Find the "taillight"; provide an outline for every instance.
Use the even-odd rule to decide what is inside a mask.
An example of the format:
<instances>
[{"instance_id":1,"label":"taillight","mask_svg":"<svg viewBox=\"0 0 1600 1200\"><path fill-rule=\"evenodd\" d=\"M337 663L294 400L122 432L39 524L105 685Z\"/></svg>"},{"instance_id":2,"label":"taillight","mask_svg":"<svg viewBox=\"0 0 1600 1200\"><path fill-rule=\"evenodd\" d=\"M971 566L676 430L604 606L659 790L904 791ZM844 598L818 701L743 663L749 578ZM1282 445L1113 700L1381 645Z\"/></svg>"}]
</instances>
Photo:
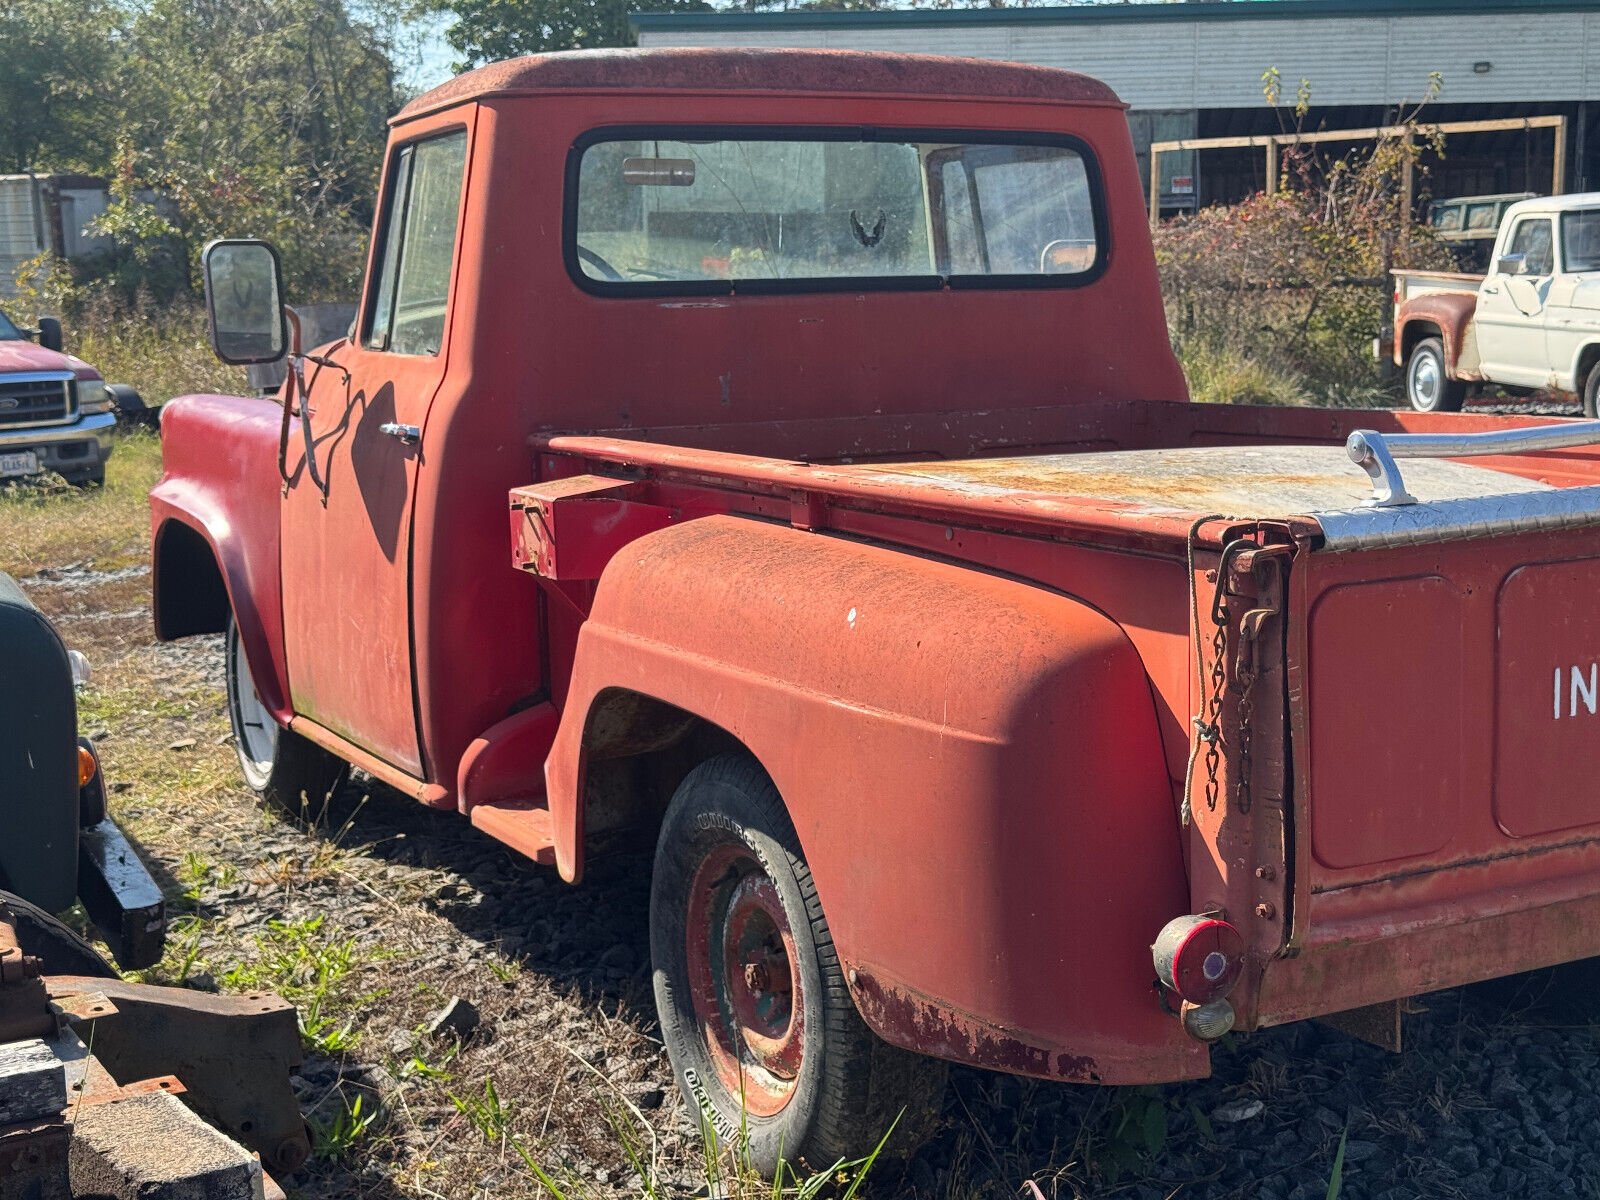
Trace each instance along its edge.
<instances>
[{"instance_id":1,"label":"taillight","mask_svg":"<svg viewBox=\"0 0 1600 1200\"><path fill-rule=\"evenodd\" d=\"M1243 968L1243 940L1237 929L1222 919L1189 915L1176 918L1163 927L1151 948L1157 977L1162 985L1193 1005L1206 1005L1227 995L1238 981Z\"/></svg>"},{"instance_id":2,"label":"taillight","mask_svg":"<svg viewBox=\"0 0 1600 1200\"><path fill-rule=\"evenodd\" d=\"M81 744L77 749L78 761L78 785L80 789L88 784L94 777L98 770L98 765L92 751Z\"/></svg>"}]
</instances>

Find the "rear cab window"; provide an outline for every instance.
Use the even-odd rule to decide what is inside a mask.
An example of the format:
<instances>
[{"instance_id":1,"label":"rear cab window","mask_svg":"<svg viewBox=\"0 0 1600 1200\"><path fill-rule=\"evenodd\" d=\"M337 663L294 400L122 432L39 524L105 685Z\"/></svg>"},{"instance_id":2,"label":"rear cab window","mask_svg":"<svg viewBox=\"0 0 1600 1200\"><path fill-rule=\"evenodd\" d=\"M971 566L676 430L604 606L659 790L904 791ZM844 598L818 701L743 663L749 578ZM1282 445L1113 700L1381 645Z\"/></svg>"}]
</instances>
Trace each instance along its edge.
<instances>
[{"instance_id":1,"label":"rear cab window","mask_svg":"<svg viewBox=\"0 0 1600 1200\"><path fill-rule=\"evenodd\" d=\"M377 279L368 300L364 344L370 348L408 355L436 356L442 343L455 245L466 152L466 131L456 131L400 147L393 156L377 265Z\"/></svg>"},{"instance_id":2,"label":"rear cab window","mask_svg":"<svg viewBox=\"0 0 1600 1200\"><path fill-rule=\"evenodd\" d=\"M1600 209L1582 209L1562 213L1561 228L1564 269L1569 272L1600 271Z\"/></svg>"},{"instance_id":3,"label":"rear cab window","mask_svg":"<svg viewBox=\"0 0 1600 1200\"><path fill-rule=\"evenodd\" d=\"M565 248L569 271L581 287L604 294L652 294L881 288L1073 286L1089 282L1103 270L1107 247L1098 171L1086 146L1074 139L1048 135L1011 135L816 129L662 129L596 130L578 141L569 160Z\"/></svg>"}]
</instances>

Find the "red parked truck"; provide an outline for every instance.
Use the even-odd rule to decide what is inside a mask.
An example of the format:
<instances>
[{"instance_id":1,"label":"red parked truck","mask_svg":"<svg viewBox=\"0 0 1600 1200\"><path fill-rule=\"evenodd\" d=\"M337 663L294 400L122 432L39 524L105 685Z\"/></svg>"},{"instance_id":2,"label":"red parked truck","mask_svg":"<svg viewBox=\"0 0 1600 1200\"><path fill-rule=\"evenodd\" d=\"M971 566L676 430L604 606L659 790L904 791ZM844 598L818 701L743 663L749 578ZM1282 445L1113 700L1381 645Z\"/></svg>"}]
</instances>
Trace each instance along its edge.
<instances>
[{"instance_id":1,"label":"red parked truck","mask_svg":"<svg viewBox=\"0 0 1600 1200\"><path fill-rule=\"evenodd\" d=\"M279 398L185 396L163 416L165 475L153 492L155 622L162 638L226 630L230 707L245 777L267 796L294 804L346 762L578 879L594 846L629 828L656 834L651 946L662 1029L684 1091L725 1134L747 1113L753 1160L826 1162L869 1148L901 1107L912 1125L937 1095L943 1059L1062 1081L1128 1083L1202 1078L1220 1033L1359 1009L1380 1025L1412 994L1600 952L1600 461L1597 426L1524 418L1192 405L1169 345L1124 106L1096 80L1023 65L825 51L655 50L532 57L472 71L415 100L395 118L360 314L349 338L304 354L284 329L274 255L259 242L214 243L206 259L216 347L234 362L291 352L294 367Z\"/></svg>"}]
</instances>

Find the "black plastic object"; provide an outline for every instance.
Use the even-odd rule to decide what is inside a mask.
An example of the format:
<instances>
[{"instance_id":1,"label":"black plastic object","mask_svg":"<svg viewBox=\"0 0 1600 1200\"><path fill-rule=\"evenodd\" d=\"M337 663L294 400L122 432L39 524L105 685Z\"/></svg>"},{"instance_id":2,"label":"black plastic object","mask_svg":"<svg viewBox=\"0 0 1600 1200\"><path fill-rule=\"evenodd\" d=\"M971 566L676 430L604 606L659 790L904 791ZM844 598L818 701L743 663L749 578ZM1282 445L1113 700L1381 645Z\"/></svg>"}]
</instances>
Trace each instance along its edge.
<instances>
[{"instance_id":1,"label":"black plastic object","mask_svg":"<svg viewBox=\"0 0 1600 1200\"><path fill-rule=\"evenodd\" d=\"M79 805L76 710L70 663L58 634L9 577L0 572L0 886L52 913L70 907L77 893Z\"/></svg>"}]
</instances>

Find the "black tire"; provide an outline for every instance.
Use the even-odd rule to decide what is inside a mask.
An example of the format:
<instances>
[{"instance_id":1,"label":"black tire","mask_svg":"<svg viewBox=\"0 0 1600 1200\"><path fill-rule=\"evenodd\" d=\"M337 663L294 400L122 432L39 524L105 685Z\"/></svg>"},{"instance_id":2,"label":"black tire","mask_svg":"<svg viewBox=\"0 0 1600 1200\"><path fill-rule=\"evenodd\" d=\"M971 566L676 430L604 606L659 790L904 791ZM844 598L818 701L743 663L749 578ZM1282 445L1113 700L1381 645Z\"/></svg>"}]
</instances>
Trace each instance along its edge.
<instances>
[{"instance_id":1,"label":"black tire","mask_svg":"<svg viewBox=\"0 0 1600 1200\"><path fill-rule=\"evenodd\" d=\"M1600 418L1600 363L1596 363L1590 370L1582 390L1582 403L1584 415L1591 419Z\"/></svg>"},{"instance_id":2,"label":"black tire","mask_svg":"<svg viewBox=\"0 0 1600 1200\"><path fill-rule=\"evenodd\" d=\"M869 1154L893 1124L890 1150L899 1155L915 1148L937 1121L947 1065L891 1046L870 1032L854 1007L812 878L783 803L770 779L752 759L731 754L710 760L693 769L677 790L663 820L655 858L650 915L654 986L662 1035L685 1099L725 1146L744 1134L749 1164L770 1178L782 1158L820 1170ZM753 1034L786 1048L763 1057L750 1047ZM730 945L746 964L742 977L728 971ZM745 1024L733 1013L743 999L754 1018ZM765 1017L767 1034L753 1028Z\"/></svg>"},{"instance_id":3,"label":"black tire","mask_svg":"<svg viewBox=\"0 0 1600 1200\"><path fill-rule=\"evenodd\" d=\"M119 973L89 942L55 917L11 892L0 890L0 902L15 918L18 943L24 955L40 958L43 962L43 975L71 975L118 979Z\"/></svg>"},{"instance_id":4,"label":"black tire","mask_svg":"<svg viewBox=\"0 0 1600 1200\"><path fill-rule=\"evenodd\" d=\"M1413 348L1407 359L1405 381L1407 398L1414 410L1421 412L1460 411L1466 395L1467 384L1449 377L1447 360L1442 340L1436 336L1420 340Z\"/></svg>"},{"instance_id":5,"label":"black tire","mask_svg":"<svg viewBox=\"0 0 1600 1200\"><path fill-rule=\"evenodd\" d=\"M107 391L112 395L114 407L120 419L130 424L136 424L154 427L155 423L154 413L144 403L139 393L132 386L123 384L107 384Z\"/></svg>"},{"instance_id":6,"label":"black tire","mask_svg":"<svg viewBox=\"0 0 1600 1200\"><path fill-rule=\"evenodd\" d=\"M313 819L319 815L340 780L345 765L337 757L292 731L278 726L259 700L238 635L237 627L230 615L225 642L225 665L229 716L234 746L246 782L266 803L296 818Z\"/></svg>"}]
</instances>

